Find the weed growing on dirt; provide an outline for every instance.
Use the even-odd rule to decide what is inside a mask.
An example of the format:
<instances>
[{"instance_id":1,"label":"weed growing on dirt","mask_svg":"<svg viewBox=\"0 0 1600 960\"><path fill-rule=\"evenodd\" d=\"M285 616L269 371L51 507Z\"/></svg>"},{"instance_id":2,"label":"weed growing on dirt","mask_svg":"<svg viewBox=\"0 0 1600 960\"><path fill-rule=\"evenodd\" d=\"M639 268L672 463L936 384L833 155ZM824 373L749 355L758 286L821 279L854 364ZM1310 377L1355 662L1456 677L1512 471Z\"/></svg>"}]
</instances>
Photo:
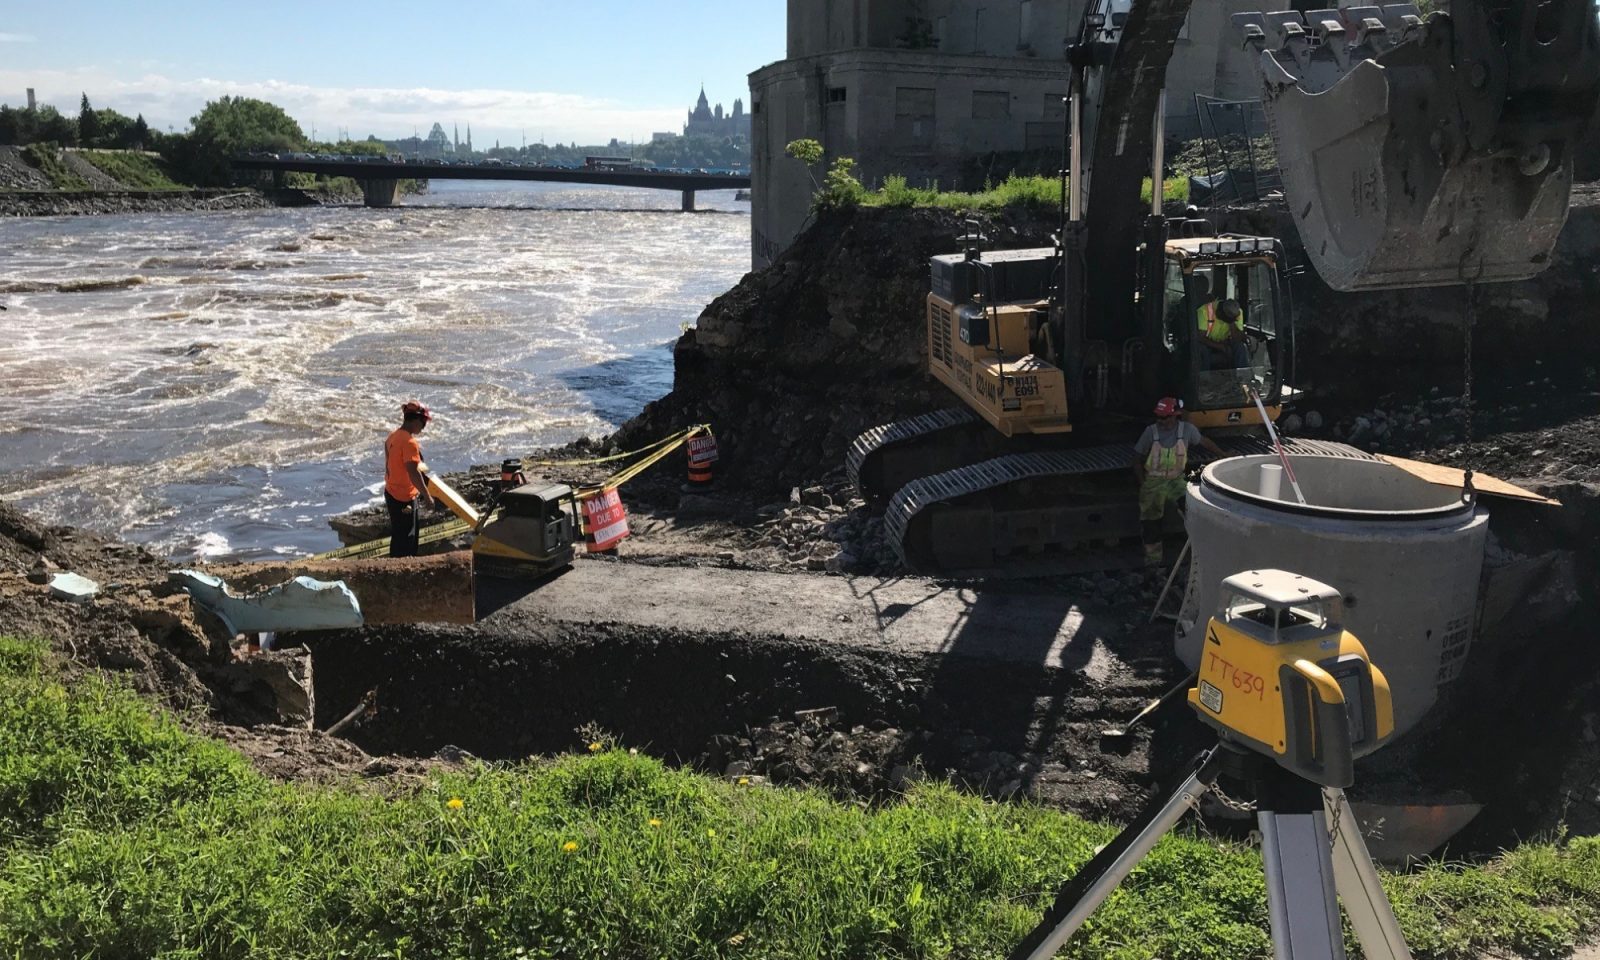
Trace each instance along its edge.
<instances>
[{"instance_id":1,"label":"weed growing on dirt","mask_svg":"<svg viewBox=\"0 0 1600 960\"><path fill-rule=\"evenodd\" d=\"M511 767L480 767L437 777L410 795L390 799L367 789L272 785L224 746L190 736L133 694L94 677L64 687L38 644L0 639L0 918L0 953L19 956L352 957L982 957L1003 955L1050 901L1056 885L1112 836L1114 830L1036 807L987 803L940 785L919 786L901 803L870 811L834 803L817 793L715 781L614 749ZM1595 922L1600 895L1600 844L1577 841L1525 847L1485 867L1441 866L1385 878L1419 957L1455 958L1490 950L1532 957L1556 955ZM1070 946L1067 955L1122 960L1152 956L1188 960L1269 955L1263 885L1255 851L1176 835L1163 842Z\"/></svg>"},{"instance_id":2,"label":"weed growing on dirt","mask_svg":"<svg viewBox=\"0 0 1600 960\"><path fill-rule=\"evenodd\" d=\"M163 164L159 160L142 154L117 151L80 151L78 155L129 189L157 190L188 189L183 185L175 182L166 174Z\"/></svg>"},{"instance_id":3,"label":"weed growing on dirt","mask_svg":"<svg viewBox=\"0 0 1600 960\"><path fill-rule=\"evenodd\" d=\"M23 148L24 159L50 179L54 188L63 191L84 191L90 189L89 183L69 170L62 162L54 146L35 142Z\"/></svg>"}]
</instances>

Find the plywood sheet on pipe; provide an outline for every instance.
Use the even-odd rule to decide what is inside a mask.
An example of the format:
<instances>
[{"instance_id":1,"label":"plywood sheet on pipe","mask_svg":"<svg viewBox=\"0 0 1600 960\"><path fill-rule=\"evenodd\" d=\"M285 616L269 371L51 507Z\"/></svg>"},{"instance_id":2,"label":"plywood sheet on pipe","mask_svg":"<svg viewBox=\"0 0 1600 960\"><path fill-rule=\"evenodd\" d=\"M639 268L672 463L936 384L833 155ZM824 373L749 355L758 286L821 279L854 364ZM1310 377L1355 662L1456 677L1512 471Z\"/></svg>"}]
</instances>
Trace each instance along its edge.
<instances>
[{"instance_id":1,"label":"plywood sheet on pipe","mask_svg":"<svg viewBox=\"0 0 1600 960\"><path fill-rule=\"evenodd\" d=\"M1464 471L1457 468L1392 456L1383 455L1382 459L1432 484L1459 489L1464 483ZM1481 494L1559 506L1559 502L1484 473L1473 472L1473 486Z\"/></svg>"}]
</instances>

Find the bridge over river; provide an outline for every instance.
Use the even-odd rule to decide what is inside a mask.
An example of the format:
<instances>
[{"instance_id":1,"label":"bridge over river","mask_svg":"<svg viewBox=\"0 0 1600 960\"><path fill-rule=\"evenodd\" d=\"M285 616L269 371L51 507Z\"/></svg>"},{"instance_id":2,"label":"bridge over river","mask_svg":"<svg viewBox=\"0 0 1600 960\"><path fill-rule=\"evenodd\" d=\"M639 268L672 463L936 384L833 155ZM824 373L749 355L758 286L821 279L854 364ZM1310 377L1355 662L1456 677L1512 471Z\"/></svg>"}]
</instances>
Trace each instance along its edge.
<instances>
[{"instance_id":1,"label":"bridge over river","mask_svg":"<svg viewBox=\"0 0 1600 960\"><path fill-rule=\"evenodd\" d=\"M394 162L341 160L291 159L267 157L234 157L230 162L235 170L271 170L280 187L286 172L300 172L352 178L361 182L367 207L386 207L398 204L400 179L515 180L579 183L680 191L683 211L693 211L695 191L747 188L752 184L749 174L686 173L646 170L617 170L546 167L468 165L418 161Z\"/></svg>"}]
</instances>

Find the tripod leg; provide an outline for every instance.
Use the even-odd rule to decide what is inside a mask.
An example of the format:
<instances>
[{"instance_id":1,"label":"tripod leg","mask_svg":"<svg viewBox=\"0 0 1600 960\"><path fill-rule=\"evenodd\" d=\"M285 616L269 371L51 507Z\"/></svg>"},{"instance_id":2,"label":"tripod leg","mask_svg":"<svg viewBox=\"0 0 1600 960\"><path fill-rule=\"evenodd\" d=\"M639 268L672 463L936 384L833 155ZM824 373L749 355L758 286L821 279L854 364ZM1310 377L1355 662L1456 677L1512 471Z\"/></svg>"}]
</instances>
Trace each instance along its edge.
<instances>
[{"instance_id":1,"label":"tripod leg","mask_svg":"<svg viewBox=\"0 0 1600 960\"><path fill-rule=\"evenodd\" d=\"M1410 951L1379 879L1378 873L1365 844L1359 824L1343 791L1337 788L1328 788L1323 791L1327 818L1337 825L1332 842L1332 857L1335 881L1339 896L1366 960L1412 960Z\"/></svg>"},{"instance_id":2,"label":"tripod leg","mask_svg":"<svg viewBox=\"0 0 1600 960\"><path fill-rule=\"evenodd\" d=\"M1260 784L1258 821L1262 837L1262 853L1266 877L1271 936L1276 960L1346 960L1327 829L1320 790L1315 785L1275 768Z\"/></svg>"},{"instance_id":3,"label":"tripod leg","mask_svg":"<svg viewBox=\"0 0 1600 960\"><path fill-rule=\"evenodd\" d=\"M1154 846L1210 789L1217 776L1217 748L1203 755L1194 773L1164 802L1150 805L1109 844L1080 869L1058 892L1056 901L1039 923L1009 955L1008 960L1049 960L1065 942L1093 913Z\"/></svg>"}]
</instances>

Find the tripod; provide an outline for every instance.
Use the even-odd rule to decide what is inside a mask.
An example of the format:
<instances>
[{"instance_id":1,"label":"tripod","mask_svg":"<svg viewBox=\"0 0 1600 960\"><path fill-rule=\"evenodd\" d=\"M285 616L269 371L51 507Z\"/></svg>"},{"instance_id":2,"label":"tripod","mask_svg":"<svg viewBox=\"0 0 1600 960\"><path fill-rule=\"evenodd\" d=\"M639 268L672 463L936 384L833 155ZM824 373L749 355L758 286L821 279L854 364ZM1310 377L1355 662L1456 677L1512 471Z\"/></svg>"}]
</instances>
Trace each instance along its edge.
<instances>
[{"instance_id":1,"label":"tripod","mask_svg":"<svg viewBox=\"0 0 1600 960\"><path fill-rule=\"evenodd\" d=\"M1190 808L1197 806L1224 773L1250 785L1256 801L1275 960L1346 960L1338 905L1341 900L1367 960L1411 960L1411 956L1342 788L1320 786L1293 774L1263 756L1225 740L1198 757L1194 771L1170 798L1150 804L1114 841L1094 856L1058 893L1056 901L1041 921L1009 956L1010 960L1049 960Z\"/></svg>"}]
</instances>

